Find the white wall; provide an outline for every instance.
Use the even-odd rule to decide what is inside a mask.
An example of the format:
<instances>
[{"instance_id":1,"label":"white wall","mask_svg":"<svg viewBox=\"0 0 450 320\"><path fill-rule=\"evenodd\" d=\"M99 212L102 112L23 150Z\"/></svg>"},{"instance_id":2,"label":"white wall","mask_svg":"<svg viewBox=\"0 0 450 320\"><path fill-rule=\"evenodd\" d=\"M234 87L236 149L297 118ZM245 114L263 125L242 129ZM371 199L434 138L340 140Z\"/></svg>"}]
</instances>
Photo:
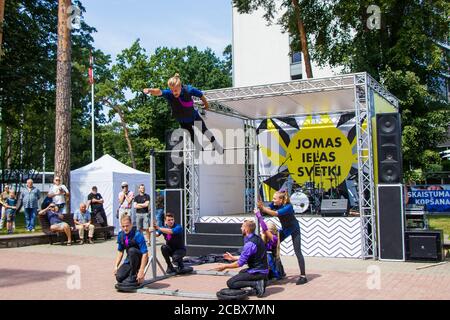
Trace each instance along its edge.
<instances>
[{"instance_id":1,"label":"white wall","mask_svg":"<svg viewBox=\"0 0 450 320\"><path fill-rule=\"evenodd\" d=\"M264 11L259 10L251 14L239 14L235 8L233 9L233 86L237 87L244 86L249 86L279 82L290 81L290 73L289 40L288 34L282 34L280 26L274 24L270 26L266 26L266 22L262 16Z\"/></svg>"},{"instance_id":2,"label":"white wall","mask_svg":"<svg viewBox=\"0 0 450 320\"><path fill-rule=\"evenodd\" d=\"M250 14L239 14L235 8L233 8L233 87L250 86L291 81L289 46L289 37L287 33L282 33L281 27L274 23L268 27L266 20L263 17L264 10L258 10ZM342 73L342 68L318 67L312 60L312 69L314 78L328 77ZM304 59L302 60L303 79L306 79Z\"/></svg>"}]
</instances>

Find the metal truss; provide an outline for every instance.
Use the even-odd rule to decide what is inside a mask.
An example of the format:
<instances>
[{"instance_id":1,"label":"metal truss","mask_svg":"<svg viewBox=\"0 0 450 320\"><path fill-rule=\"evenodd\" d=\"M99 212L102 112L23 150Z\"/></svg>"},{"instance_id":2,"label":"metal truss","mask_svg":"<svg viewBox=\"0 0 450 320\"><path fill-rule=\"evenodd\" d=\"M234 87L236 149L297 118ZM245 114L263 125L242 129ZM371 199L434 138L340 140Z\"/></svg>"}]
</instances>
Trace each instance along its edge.
<instances>
[{"instance_id":1,"label":"metal truss","mask_svg":"<svg viewBox=\"0 0 450 320\"><path fill-rule=\"evenodd\" d=\"M379 94L393 105L398 109L398 106L399 102L397 98L389 92L382 86L373 78L368 74L366 74L368 86Z\"/></svg>"},{"instance_id":2,"label":"metal truss","mask_svg":"<svg viewBox=\"0 0 450 320\"><path fill-rule=\"evenodd\" d=\"M188 133L184 133L183 141L184 153L183 151L184 171L184 196L185 210L184 214L185 220L185 233L195 233L195 223L199 217L200 190L199 175L199 166L195 158L196 151Z\"/></svg>"},{"instance_id":3,"label":"metal truss","mask_svg":"<svg viewBox=\"0 0 450 320\"><path fill-rule=\"evenodd\" d=\"M358 180L359 208L361 220L362 246L362 258L376 258L377 254L376 235L375 198L373 155L371 112L372 107L368 95L368 89L367 74L355 74L355 88L354 92L355 96L355 105L356 123L357 145L358 171L359 171Z\"/></svg>"},{"instance_id":4,"label":"metal truss","mask_svg":"<svg viewBox=\"0 0 450 320\"><path fill-rule=\"evenodd\" d=\"M253 208L255 207L254 198L255 187L254 174L255 167L253 157L253 149L247 148L245 150L245 205L244 212L249 213L253 212ZM244 122L245 140L245 145L248 146L257 144L256 129L254 121L247 120Z\"/></svg>"},{"instance_id":5,"label":"metal truss","mask_svg":"<svg viewBox=\"0 0 450 320\"><path fill-rule=\"evenodd\" d=\"M352 88L354 85L354 76L350 74L348 75L338 76L325 78L307 79L274 84L235 88L231 88L205 91L205 95L209 102L218 102L259 98L304 93L336 90L348 88Z\"/></svg>"}]
</instances>

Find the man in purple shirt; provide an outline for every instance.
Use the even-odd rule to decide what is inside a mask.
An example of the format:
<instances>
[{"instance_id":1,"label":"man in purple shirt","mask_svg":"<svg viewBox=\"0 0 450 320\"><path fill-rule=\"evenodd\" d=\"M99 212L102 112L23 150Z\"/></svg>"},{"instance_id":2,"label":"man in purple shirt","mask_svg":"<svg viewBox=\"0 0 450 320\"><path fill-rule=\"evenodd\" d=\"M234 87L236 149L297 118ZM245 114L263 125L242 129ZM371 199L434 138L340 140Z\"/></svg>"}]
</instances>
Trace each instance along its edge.
<instances>
[{"instance_id":1,"label":"man in purple shirt","mask_svg":"<svg viewBox=\"0 0 450 320\"><path fill-rule=\"evenodd\" d=\"M249 265L247 269L242 269L239 273L228 280L226 285L231 289L239 289L247 287L251 287L255 291L258 297L262 297L265 292L265 286L267 278L269 272L266 247L262 239L254 233L256 229L256 223L252 220L245 220L241 227L241 230L244 237L244 246L241 255L238 257L232 255L228 252L224 254L224 258L233 263L229 264L221 264L215 269L218 271L222 271L226 269L238 268L244 266L245 264Z\"/></svg>"}]
</instances>

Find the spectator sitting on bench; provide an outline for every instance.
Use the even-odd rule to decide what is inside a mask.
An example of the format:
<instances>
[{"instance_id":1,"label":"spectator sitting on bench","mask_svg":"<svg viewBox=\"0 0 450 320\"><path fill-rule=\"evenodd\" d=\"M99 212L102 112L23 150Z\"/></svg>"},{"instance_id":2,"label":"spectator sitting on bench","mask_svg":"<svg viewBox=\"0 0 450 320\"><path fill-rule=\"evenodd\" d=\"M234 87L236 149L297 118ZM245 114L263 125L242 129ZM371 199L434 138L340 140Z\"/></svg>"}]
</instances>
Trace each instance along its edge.
<instances>
[{"instance_id":1,"label":"spectator sitting on bench","mask_svg":"<svg viewBox=\"0 0 450 320\"><path fill-rule=\"evenodd\" d=\"M165 218L165 227L160 227L154 222L152 233L156 229L156 236L160 236L162 233L166 241L166 245L162 245L161 250L165 260L167 264L167 268L166 273L183 273L184 267L183 258L186 254L186 249L184 245L183 236L183 229L181 225L175 223L174 219L174 215L171 213L166 213ZM173 261L177 264L177 269L175 269L170 259L171 256Z\"/></svg>"},{"instance_id":2,"label":"spectator sitting on bench","mask_svg":"<svg viewBox=\"0 0 450 320\"><path fill-rule=\"evenodd\" d=\"M94 244L93 239L95 227L91 222L91 215L89 211L88 212L87 207L85 203L81 203L79 209L74 215L74 221L76 229L79 231L80 243L81 245L84 244L84 233L86 229L88 232L88 240L90 244Z\"/></svg>"},{"instance_id":3,"label":"spectator sitting on bench","mask_svg":"<svg viewBox=\"0 0 450 320\"><path fill-rule=\"evenodd\" d=\"M39 215L46 215L49 222L51 226L50 225L50 230L53 232L64 232L66 235L68 240L67 242L67 246L71 246L72 244L72 239L71 230L70 226L66 223L62 221L64 218L63 214L59 214L59 208L55 203L51 202L49 206L43 210L39 211Z\"/></svg>"},{"instance_id":4,"label":"spectator sitting on bench","mask_svg":"<svg viewBox=\"0 0 450 320\"><path fill-rule=\"evenodd\" d=\"M114 274L118 283L123 285L136 286L143 281L145 276L144 271L148 261L148 250L144 236L132 226L131 216L127 215L123 215L120 220L122 231L119 232L117 240L118 244L118 252L114 268ZM124 251L127 251L127 256L123 264L119 267L122 260Z\"/></svg>"}]
</instances>

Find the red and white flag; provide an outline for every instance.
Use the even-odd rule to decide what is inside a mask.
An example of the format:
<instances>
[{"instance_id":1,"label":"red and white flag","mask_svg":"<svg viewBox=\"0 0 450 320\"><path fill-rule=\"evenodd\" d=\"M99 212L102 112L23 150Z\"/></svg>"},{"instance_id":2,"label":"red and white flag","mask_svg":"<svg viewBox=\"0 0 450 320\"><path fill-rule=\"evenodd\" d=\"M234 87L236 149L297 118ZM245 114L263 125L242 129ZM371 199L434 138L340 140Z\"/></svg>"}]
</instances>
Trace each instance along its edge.
<instances>
[{"instance_id":1,"label":"red and white flag","mask_svg":"<svg viewBox=\"0 0 450 320\"><path fill-rule=\"evenodd\" d=\"M89 61L90 64L88 73L89 75L89 84L91 84L91 86L94 82L94 73L93 68L94 60L92 54L92 52L90 52L90 56Z\"/></svg>"}]
</instances>

